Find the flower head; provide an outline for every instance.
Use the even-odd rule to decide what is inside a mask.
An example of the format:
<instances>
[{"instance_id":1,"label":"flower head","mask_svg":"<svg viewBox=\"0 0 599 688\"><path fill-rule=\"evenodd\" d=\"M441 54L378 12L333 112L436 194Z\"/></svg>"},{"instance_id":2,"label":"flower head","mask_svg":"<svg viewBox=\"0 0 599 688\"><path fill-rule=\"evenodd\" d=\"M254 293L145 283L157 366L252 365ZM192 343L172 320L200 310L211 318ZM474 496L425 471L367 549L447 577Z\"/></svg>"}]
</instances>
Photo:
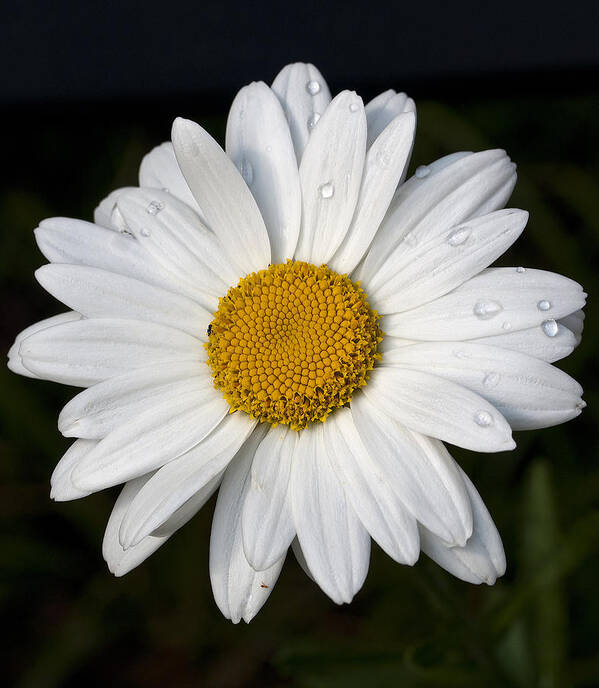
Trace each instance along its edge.
<instances>
[{"instance_id":1,"label":"flower head","mask_svg":"<svg viewBox=\"0 0 599 688\"><path fill-rule=\"evenodd\" d=\"M210 546L210 575L217 605L229 619L250 621L270 595L290 545L302 565L335 603L349 602L362 585L368 569L371 537L398 563L414 564L421 550L460 579L492 584L506 569L501 539L476 489L445 448L443 442L486 453L513 449L512 431L551 426L577 416L583 406L581 386L551 363L569 354L581 339L585 295L578 284L560 275L522 267L488 268L520 235L529 217L524 210L504 209L516 181L515 167L502 150L454 154L420 167L404 182L415 133L415 105L405 94L386 91L365 106L357 94L345 90L332 99L322 75L311 64L285 66L271 86L256 82L242 89L233 102L227 124L226 153L199 124L176 119L171 140L150 152L141 163L139 187L114 190L96 209L94 224L60 217L42 221L35 235L49 263L35 273L40 283L71 310L22 331L8 355L14 372L86 388L68 403L59 416L59 431L76 439L52 474L52 498L68 501L125 482L106 529L103 552L111 572L121 576L142 562L195 514L218 489Z\"/></svg>"}]
</instances>

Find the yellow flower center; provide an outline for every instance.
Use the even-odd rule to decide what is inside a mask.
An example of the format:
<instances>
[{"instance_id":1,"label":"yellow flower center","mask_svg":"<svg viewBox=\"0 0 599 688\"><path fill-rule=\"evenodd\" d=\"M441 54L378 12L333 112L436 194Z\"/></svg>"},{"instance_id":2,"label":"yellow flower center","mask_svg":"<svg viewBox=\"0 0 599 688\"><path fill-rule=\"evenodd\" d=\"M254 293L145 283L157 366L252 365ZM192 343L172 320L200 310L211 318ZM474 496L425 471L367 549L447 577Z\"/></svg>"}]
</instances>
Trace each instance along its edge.
<instances>
[{"instance_id":1,"label":"yellow flower center","mask_svg":"<svg viewBox=\"0 0 599 688\"><path fill-rule=\"evenodd\" d=\"M288 424L294 429L300 429L315 421L324 421L333 410L349 402L354 391L365 384L377 358L377 346L382 337L378 314L370 309L363 290L346 276L337 274L324 265L319 267L300 261L288 261L251 274L244 278L222 298L209 329L208 358L217 387L222 391L232 411L241 410L260 421Z\"/></svg>"}]
</instances>

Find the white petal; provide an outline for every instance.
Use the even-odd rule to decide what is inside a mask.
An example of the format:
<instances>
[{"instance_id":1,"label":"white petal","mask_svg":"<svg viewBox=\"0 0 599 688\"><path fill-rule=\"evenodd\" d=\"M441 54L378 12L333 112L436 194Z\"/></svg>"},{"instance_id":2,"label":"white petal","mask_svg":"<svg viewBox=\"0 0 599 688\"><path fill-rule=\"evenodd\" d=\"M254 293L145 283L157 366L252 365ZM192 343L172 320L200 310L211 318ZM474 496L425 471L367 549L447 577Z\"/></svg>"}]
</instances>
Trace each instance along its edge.
<instances>
[{"instance_id":1,"label":"white petal","mask_svg":"<svg viewBox=\"0 0 599 688\"><path fill-rule=\"evenodd\" d=\"M377 138L392 121L401 113L411 112L415 113L416 109L414 101L403 92L397 93L393 90L389 90L380 94L366 104L365 111L367 119L368 133L367 147L369 148Z\"/></svg>"},{"instance_id":2,"label":"white petal","mask_svg":"<svg viewBox=\"0 0 599 688\"><path fill-rule=\"evenodd\" d=\"M56 501L68 501L81 498L87 496L92 493L86 490L81 490L74 485L71 479L71 475L74 468L80 461L84 455L88 453L96 446L97 442L82 439L78 439L72 444L55 467L50 480L51 484L51 490L50 497Z\"/></svg>"},{"instance_id":3,"label":"white petal","mask_svg":"<svg viewBox=\"0 0 599 688\"><path fill-rule=\"evenodd\" d=\"M230 284L235 283L244 272L236 260L236 250L234 246L226 247L201 221L198 215L182 202L159 190L138 189L122 195L118 202L118 206L133 236L161 266L188 287L213 296L207 307L212 308L215 297L222 295Z\"/></svg>"},{"instance_id":4,"label":"white petal","mask_svg":"<svg viewBox=\"0 0 599 688\"><path fill-rule=\"evenodd\" d=\"M387 479L386 475L372 459L364 446L356 429L349 409L339 409L324 422L323 438L331 464L341 483L348 499L357 515L373 538L387 554L400 563L412 565L418 558L420 552L418 531L415 519L406 509Z\"/></svg>"},{"instance_id":5,"label":"white petal","mask_svg":"<svg viewBox=\"0 0 599 688\"><path fill-rule=\"evenodd\" d=\"M355 394L351 404L351 412L355 425L375 467L378 478L391 488L414 517L450 545L465 544L472 531L472 514L466 491L457 466L442 444L408 429L388 416L362 394Z\"/></svg>"},{"instance_id":6,"label":"white petal","mask_svg":"<svg viewBox=\"0 0 599 688\"><path fill-rule=\"evenodd\" d=\"M255 571L246 560L243 549L241 525L241 512L250 481L249 472L256 449L266 430L266 424L257 428L239 451L227 469L219 492L213 518L210 542L210 578L215 601L224 616L237 624L242 618L248 623L265 603L275 584L283 564L284 556L266 571Z\"/></svg>"},{"instance_id":7,"label":"white petal","mask_svg":"<svg viewBox=\"0 0 599 688\"><path fill-rule=\"evenodd\" d=\"M202 340L207 341L206 329L213 318L212 314L197 303L188 298L121 275L96 268L76 265L50 264L38 269L35 274L38 281L48 292L74 310L89 318L117 318L143 320L165 325L181 330Z\"/></svg>"},{"instance_id":8,"label":"white petal","mask_svg":"<svg viewBox=\"0 0 599 688\"><path fill-rule=\"evenodd\" d=\"M522 273L513 268L492 268L483 271L446 295L415 309L385 317L383 325L384 331L393 336L422 340L451 341L491 336L541 325L551 333L558 330L556 320L583 306L585 302L585 294L576 282L555 273L529 269Z\"/></svg>"},{"instance_id":9,"label":"white petal","mask_svg":"<svg viewBox=\"0 0 599 688\"><path fill-rule=\"evenodd\" d=\"M377 349L378 353L384 354L388 351L391 351L401 347L408 346L419 342L413 340L395 337L385 334L381 342L379 342Z\"/></svg>"},{"instance_id":10,"label":"white petal","mask_svg":"<svg viewBox=\"0 0 599 688\"><path fill-rule=\"evenodd\" d=\"M270 248L267 231L253 196L235 166L218 144L203 128L191 121L177 118L173 124L172 139L178 162L192 192L199 204L210 227L224 246L235 247L235 260L245 275L264 268L270 263Z\"/></svg>"},{"instance_id":11,"label":"white petal","mask_svg":"<svg viewBox=\"0 0 599 688\"><path fill-rule=\"evenodd\" d=\"M62 434L68 437L81 437L91 439L101 439L120 426L127 423L140 414L157 405L165 406L175 400L181 389L181 382L191 379L191 385L196 384L206 386L212 383L209 369L204 362L172 362L134 370L98 383L78 394L64 407L59 416L58 427Z\"/></svg>"},{"instance_id":12,"label":"white petal","mask_svg":"<svg viewBox=\"0 0 599 688\"><path fill-rule=\"evenodd\" d=\"M362 182L356 207L352 221L342 243L329 263L332 268L341 274L351 272L359 262L368 248L386 212L407 164L413 143L415 130L415 115L411 112L397 116L380 135L368 150L366 157Z\"/></svg>"},{"instance_id":13,"label":"white petal","mask_svg":"<svg viewBox=\"0 0 599 688\"><path fill-rule=\"evenodd\" d=\"M576 338L576 346L580 343L584 327L585 313L581 309L560 319L560 323L570 330Z\"/></svg>"},{"instance_id":14,"label":"white petal","mask_svg":"<svg viewBox=\"0 0 599 688\"><path fill-rule=\"evenodd\" d=\"M427 372L454 382L467 388L483 397L502 413L514 430L520 430L547 427L564 422L579 415L583 406L581 398L582 389L576 381L564 372L544 362L526 355L504 349L465 342L435 342L418 344L387 352L384 359L385 366L396 366L400 368Z\"/></svg>"},{"instance_id":15,"label":"white petal","mask_svg":"<svg viewBox=\"0 0 599 688\"><path fill-rule=\"evenodd\" d=\"M137 279L143 282L192 297L201 297L203 292L187 281L183 275L170 271L154 258L130 233L121 233L83 221L66 218L52 218L43 221L35 231L36 240L40 249L46 258L53 263L62 263L91 266Z\"/></svg>"},{"instance_id":16,"label":"white petal","mask_svg":"<svg viewBox=\"0 0 599 688\"><path fill-rule=\"evenodd\" d=\"M474 521L472 536L464 547L448 547L434 535L421 526L421 536L422 550L439 565L460 579L476 584L485 583L492 586L497 578L504 574L506 566L505 556L500 536L483 501L468 477L461 471L471 501Z\"/></svg>"},{"instance_id":17,"label":"white petal","mask_svg":"<svg viewBox=\"0 0 599 688\"><path fill-rule=\"evenodd\" d=\"M370 551L370 538L346 499L340 483L327 460L322 440L322 426L317 425L301 432L293 462L291 489L293 516L299 542L310 571L323 591L338 604L350 601L363 584L368 570Z\"/></svg>"},{"instance_id":18,"label":"white petal","mask_svg":"<svg viewBox=\"0 0 599 688\"><path fill-rule=\"evenodd\" d=\"M139 543L125 550L119 540L119 532L123 520L136 496L153 474L149 473L126 483L115 504L106 528L103 544L103 555L108 565L109 570L116 576L124 575L144 561L168 540L170 536L191 519L200 509L218 486L219 477L211 481L201 490L192 497L164 523L159 531L142 539Z\"/></svg>"},{"instance_id":19,"label":"white petal","mask_svg":"<svg viewBox=\"0 0 599 688\"><path fill-rule=\"evenodd\" d=\"M282 424L270 429L258 447L253 460L242 513L243 546L246 558L252 567L258 571L268 569L285 554L295 536L288 493L293 453L296 445L297 433Z\"/></svg>"},{"instance_id":20,"label":"white petal","mask_svg":"<svg viewBox=\"0 0 599 688\"><path fill-rule=\"evenodd\" d=\"M376 408L415 431L475 451L491 452L511 450L516 446L512 439L510 426L498 410L478 395L457 384L433 375L419 371L386 367L374 369L363 393Z\"/></svg>"},{"instance_id":21,"label":"white petal","mask_svg":"<svg viewBox=\"0 0 599 688\"><path fill-rule=\"evenodd\" d=\"M202 218L201 211L189 188L177 161L172 143L164 142L145 155L141 163L139 171L139 186L165 191L183 202L191 208Z\"/></svg>"},{"instance_id":22,"label":"white petal","mask_svg":"<svg viewBox=\"0 0 599 688\"><path fill-rule=\"evenodd\" d=\"M484 337L468 340L474 343L478 343L515 351L552 363L566 357L571 353L577 345L576 336L567 328L558 322L557 329L541 325L513 332L507 332L494 336ZM387 337L392 341L397 338Z\"/></svg>"},{"instance_id":23,"label":"white petal","mask_svg":"<svg viewBox=\"0 0 599 688\"><path fill-rule=\"evenodd\" d=\"M136 187L124 187L111 191L108 196L101 201L94 211L94 223L104 228L119 232L123 230L119 222L115 222L115 219L120 219L117 212L115 216L116 206L119 196L123 193L134 189Z\"/></svg>"},{"instance_id":24,"label":"white petal","mask_svg":"<svg viewBox=\"0 0 599 688\"><path fill-rule=\"evenodd\" d=\"M277 96L262 81L241 89L232 104L227 123L226 142L226 151L241 172L259 207L269 236L271 248L271 262L275 264L282 263L293 255L298 240L301 212L301 195L297 162L288 124Z\"/></svg>"},{"instance_id":25,"label":"white petal","mask_svg":"<svg viewBox=\"0 0 599 688\"><path fill-rule=\"evenodd\" d=\"M169 537L189 521L204 505L216 490L222 479L223 473L222 471L203 485L198 491L176 510L172 514L164 523L152 531L152 534L145 537ZM132 547L138 546L139 544Z\"/></svg>"},{"instance_id":26,"label":"white petal","mask_svg":"<svg viewBox=\"0 0 599 688\"><path fill-rule=\"evenodd\" d=\"M306 575L314 582L316 582L309 568L304 555L302 551L297 537L295 537L292 543L292 550L296 560Z\"/></svg>"},{"instance_id":27,"label":"white petal","mask_svg":"<svg viewBox=\"0 0 599 688\"><path fill-rule=\"evenodd\" d=\"M471 220L427 241L405 249L395 260L393 277L382 283L376 276L369 285L368 298L379 313L390 313L405 311L431 301L449 292L484 270L505 252L518 239L526 224L529 213L519 210L502 210ZM382 271L389 273L386 264Z\"/></svg>"},{"instance_id":28,"label":"white petal","mask_svg":"<svg viewBox=\"0 0 599 688\"><path fill-rule=\"evenodd\" d=\"M158 470L135 499L122 523L119 536L121 544L126 548L136 544L158 528L192 497L211 481L221 474L255 427L255 422L246 415L238 412L227 416L210 435L188 452Z\"/></svg>"},{"instance_id":29,"label":"white petal","mask_svg":"<svg viewBox=\"0 0 599 688\"><path fill-rule=\"evenodd\" d=\"M331 100L330 92L326 82L317 68L310 64L297 63L288 65L282 69L273 82L272 89L279 98L288 122L298 162L300 161L312 129L320 116L324 113Z\"/></svg>"},{"instance_id":30,"label":"white petal","mask_svg":"<svg viewBox=\"0 0 599 688\"><path fill-rule=\"evenodd\" d=\"M494 150L471 154L455 154L425 167L428 172L424 178L419 172L400 187L361 267L359 276L368 288L375 275L384 282L380 271L384 262L392 266L396 254L400 255L405 246L415 243L421 243L471 218L491 212L502 207L496 204L498 200L506 199L505 193L513 188L516 179L515 168L503 150Z\"/></svg>"},{"instance_id":31,"label":"white petal","mask_svg":"<svg viewBox=\"0 0 599 688\"><path fill-rule=\"evenodd\" d=\"M137 241L133 241L131 233L119 232L102 225L65 217L54 217L43 220L35 231L35 237L40 251L50 262L59 263L87 265L102 268L150 282L152 272L151 267L152 259Z\"/></svg>"},{"instance_id":32,"label":"white petal","mask_svg":"<svg viewBox=\"0 0 599 688\"><path fill-rule=\"evenodd\" d=\"M43 330L68 322L81 319L81 314L70 311L40 321L26 328L18 334L8 353L8 368L14 373L33 378L39 377L23 366L20 354L20 349L22 341L31 335Z\"/></svg>"},{"instance_id":33,"label":"white petal","mask_svg":"<svg viewBox=\"0 0 599 688\"><path fill-rule=\"evenodd\" d=\"M83 489L98 490L115 485L153 470L181 456L200 443L220 422L229 410L228 402L202 378L192 378L175 383L174 389L163 404L159 401L106 436L78 465L73 474L74 483Z\"/></svg>"},{"instance_id":34,"label":"white petal","mask_svg":"<svg viewBox=\"0 0 599 688\"><path fill-rule=\"evenodd\" d=\"M152 554L166 541L167 537L150 537L141 542L138 547L125 551L120 544L118 534L122 520L135 496L151 476L150 474L128 482L123 488L116 501L112 511L105 531L102 548L102 553L110 571L116 576L122 576L137 566Z\"/></svg>"},{"instance_id":35,"label":"white petal","mask_svg":"<svg viewBox=\"0 0 599 688\"><path fill-rule=\"evenodd\" d=\"M303 155L299 170L302 193L302 223L295 258L319 265L328 261L341 243L347 231L355 209L361 184L365 157L366 135L366 122L362 101L354 92L344 91L335 97L315 127Z\"/></svg>"},{"instance_id":36,"label":"white petal","mask_svg":"<svg viewBox=\"0 0 599 688\"><path fill-rule=\"evenodd\" d=\"M32 372L42 378L76 386L88 386L135 368L173 361L205 360L201 342L187 334L161 325L139 321L103 319L84 319L58 325L38 332L28 337L21 343L20 354L24 365Z\"/></svg>"}]
</instances>

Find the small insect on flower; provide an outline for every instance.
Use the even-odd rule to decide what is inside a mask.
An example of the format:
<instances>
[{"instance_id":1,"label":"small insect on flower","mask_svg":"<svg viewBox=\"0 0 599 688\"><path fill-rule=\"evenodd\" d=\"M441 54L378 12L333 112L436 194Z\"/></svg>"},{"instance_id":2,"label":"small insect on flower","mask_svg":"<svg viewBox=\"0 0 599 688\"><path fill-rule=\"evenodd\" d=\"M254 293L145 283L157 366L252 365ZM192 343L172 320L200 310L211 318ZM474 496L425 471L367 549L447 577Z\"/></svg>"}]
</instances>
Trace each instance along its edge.
<instances>
[{"instance_id":1,"label":"small insect on flower","mask_svg":"<svg viewBox=\"0 0 599 688\"><path fill-rule=\"evenodd\" d=\"M35 273L39 283L69 309L22 332L9 352L9 367L17 373L84 388L60 412L58 429L74 441L51 475L51 497L69 501L124 482L106 528L102 550L110 570L119 577L139 565L197 513L218 489L210 542L210 578L217 606L232 622L251 621L270 595L290 545L303 568L335 603L350 602L367 577L372 537L397 563L414 565L421 550L454 575L469 582L493 584L506 568L501 538L479 494L445 447L444 442L483 453L513 450L512 431L548 427L576 417L584 406L579 383L551 364L568 355L581 341L585 295L578 283L554 273L520 267L489 267L518 239L529 218L524 210L505 209L517 179L515 166L503 150L454 154L422 165L405 181L415 134L415 104L406 94L388 90L366 104L351 90L332 97L323 76L312 64L287 65L270 86L260 82L242 88L233 101L227 122L226 151L197 123L175 119L171 141L154 148L141 162L138 188L117 189L97 206L94 223L62 218L43 220L35 234L48 263Z\"/></svg>"}]
</instances>

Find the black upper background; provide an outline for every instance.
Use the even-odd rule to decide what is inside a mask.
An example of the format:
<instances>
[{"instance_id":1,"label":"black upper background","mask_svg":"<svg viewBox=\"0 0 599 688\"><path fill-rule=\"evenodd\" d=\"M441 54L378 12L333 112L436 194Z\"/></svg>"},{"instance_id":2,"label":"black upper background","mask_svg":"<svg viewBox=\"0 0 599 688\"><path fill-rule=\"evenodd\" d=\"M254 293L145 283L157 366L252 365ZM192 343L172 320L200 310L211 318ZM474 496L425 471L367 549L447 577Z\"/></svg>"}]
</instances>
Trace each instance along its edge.
<instances>
[{"instance_id":1,"label":"black upper background","mask_svg":"<svg viewBox=\"0 0 599 688\"><path fill-rule=\"evenodd\" d=\"M393 83L420 84L419 91L431 82L451 88L467 76L469 88L489 88L494 80L518 76L522 87L561 91L594 78L599 62L597 43L598 4L590 1L552 2L508 0L501 2L372 2L312 0L297 2L240 2L205 0L166 2L41 1L5 3L2 19L0 104L13 105L88 101L98 103L116 98L156 99L189 93L209 94L225 100L242 84L252 80L270 80L284 63L300 60L318 64L332 83L372 87Z\"/></svg>"}]
</instances>

